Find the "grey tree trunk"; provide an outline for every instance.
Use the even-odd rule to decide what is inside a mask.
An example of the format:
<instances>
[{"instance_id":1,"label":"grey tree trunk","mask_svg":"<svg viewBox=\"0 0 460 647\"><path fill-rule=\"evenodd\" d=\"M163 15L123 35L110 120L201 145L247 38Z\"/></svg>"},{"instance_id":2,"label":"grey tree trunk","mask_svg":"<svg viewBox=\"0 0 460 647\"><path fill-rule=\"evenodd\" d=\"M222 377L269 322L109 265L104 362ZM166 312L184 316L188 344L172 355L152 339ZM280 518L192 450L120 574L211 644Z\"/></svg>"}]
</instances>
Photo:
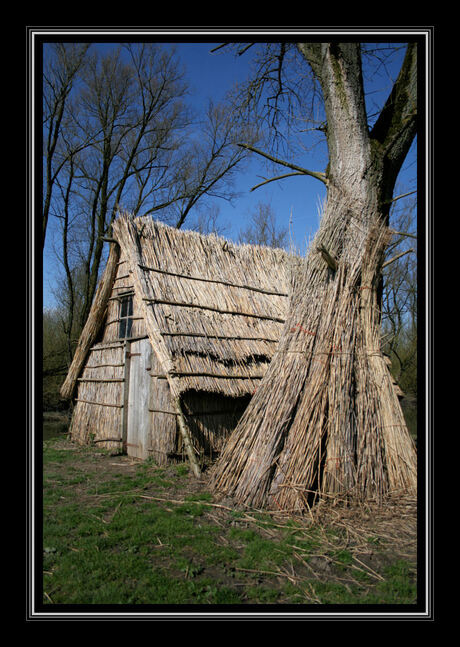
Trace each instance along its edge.
<instances>
[{"instance_id":1,"label":"grey tree trunk","mask_svg":"<svg viewBox=\"0 0 460 647\"><path fill-rule=\"evenodd\" d=\"M330 157L327 173L327 202L317 234L302 269L295 278L290 308L278 349L264 378L211 474L211 484L249 505L284 509L304 509L313 492L325 496L350 496L380 498L395 490L414 491L416 484L416 456L387 367L379 347L380 327L378 293L383 255L389 239L388 209L398 171L415 135L416 127L416 48L409 45L401 73L373 131L369 133L366 120L359 46L354 43L301 43L297 47L309 62L322 87L327 119L327 137Z\"/></svg>"}]
</instances>

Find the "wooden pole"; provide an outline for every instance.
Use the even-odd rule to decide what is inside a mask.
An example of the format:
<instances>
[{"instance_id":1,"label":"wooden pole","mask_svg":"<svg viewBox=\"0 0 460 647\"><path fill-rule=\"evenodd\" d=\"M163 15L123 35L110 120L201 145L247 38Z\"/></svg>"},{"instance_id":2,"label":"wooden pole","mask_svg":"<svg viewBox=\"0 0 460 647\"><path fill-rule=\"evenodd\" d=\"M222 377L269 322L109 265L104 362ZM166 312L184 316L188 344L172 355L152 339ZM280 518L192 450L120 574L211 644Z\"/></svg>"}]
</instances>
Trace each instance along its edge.
<instances>
[{"instance_id":1,"label":"wooden pole","mask_svg":"<svg viewBox=\"0 0 460 647\"><path fill-rule=\"evenodd\" d=\"M130 374L130 360L131 342L126 340L124 348L124 378L123 401L123 407L121 419L121 436L123 444L124 448L127 442L128 422L129 400Z\"/></svg>"},{"instance_id":2,"label":"wooden pole","mask_svg":"<svg viewBox=\"0 0 460 647\"><path fill-rule=\"evenodd\" d=\"M185 420L180 401L180 396L173 399L173 406L177 413L177 417L179 428L184 445L193 473L197 478L201 478L201 471L192 445L190 435Z\"/></svg>"},{"instance_id":3,"label":"wooden pole","mask_svg":"<svg viewBox=\"0 0 460 647\"><path fill-rule=\"evenodd\" d=\"M154 272L201 282L211 283L225 285L225 286L248 290L269 295L275 295L285 297L290 296L284 292L274 291L259 287L243 284L232 283L232 282L214 278L212 279L174 272L168 270L147 266L140 264L139 266L142 270Z\"/></svg>"}]
</instances>

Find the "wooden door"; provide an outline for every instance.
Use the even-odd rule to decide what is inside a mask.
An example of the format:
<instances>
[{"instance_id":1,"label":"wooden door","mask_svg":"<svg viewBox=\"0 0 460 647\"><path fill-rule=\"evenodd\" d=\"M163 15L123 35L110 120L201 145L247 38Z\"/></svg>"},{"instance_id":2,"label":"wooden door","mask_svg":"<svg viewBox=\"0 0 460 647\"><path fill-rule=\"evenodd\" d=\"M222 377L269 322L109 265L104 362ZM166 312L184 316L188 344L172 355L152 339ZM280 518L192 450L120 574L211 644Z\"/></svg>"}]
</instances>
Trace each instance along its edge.
<instances>
[{"instance_id":1,"label":"wooden door","mask_svg":"<svg viewBox=\"0 0 460 647\"><path fill-rule=\"evenodd\" d=\"M129 357L129 375L127 425L127 454L136 458L146 459L149 455L151 428L151 416L149 410L150 382L150 365L151 345L148 339L131 341Z\"/></svg>"}]
</instances>

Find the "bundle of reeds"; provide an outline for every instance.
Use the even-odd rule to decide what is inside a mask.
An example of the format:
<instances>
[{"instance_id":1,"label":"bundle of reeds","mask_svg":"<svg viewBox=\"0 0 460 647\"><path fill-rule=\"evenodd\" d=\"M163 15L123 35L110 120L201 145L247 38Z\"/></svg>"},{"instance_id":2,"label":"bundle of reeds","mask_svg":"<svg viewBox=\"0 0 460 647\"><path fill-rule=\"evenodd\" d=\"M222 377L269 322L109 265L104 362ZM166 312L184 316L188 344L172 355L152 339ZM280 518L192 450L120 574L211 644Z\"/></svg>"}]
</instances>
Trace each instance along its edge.
<instances>
[{"instance_id":1,"label":"bundle of reeds","mask_svg":"<svg viewBox=\"0 0 460 647\"><path fill-rule=\"evenodd\" d=\"M96 341L104 322L115 276L118 270L118 265L120 254L120 250L118 244L111 244L107 264L95 295L90 314L86 322L81 335L69 370L60 392L63 399L71 399L73 395L77 382L79 376L86 360L89 349Z\"/></svg>"},{"instance_id":2,"label":"bundle of reeds","mask_svg":"<svg viewBox=\"0 0 460 647\"><path fill-rule=\"evenodd\" d=\"M348 496L380 499L390 491L416 489L416 455L414 445L408 433L387 365L379 347L378 285L383 255L388 237L388 228L380 221L376 224L362 212L359 217L342 202L337 204L337 211L329 210L328 219L320 228L294 286L289 312L277 350L259 387L211 473L210 484L247 505L287 510L304 510L314 497Z\"/></svg>"}]
</instances>

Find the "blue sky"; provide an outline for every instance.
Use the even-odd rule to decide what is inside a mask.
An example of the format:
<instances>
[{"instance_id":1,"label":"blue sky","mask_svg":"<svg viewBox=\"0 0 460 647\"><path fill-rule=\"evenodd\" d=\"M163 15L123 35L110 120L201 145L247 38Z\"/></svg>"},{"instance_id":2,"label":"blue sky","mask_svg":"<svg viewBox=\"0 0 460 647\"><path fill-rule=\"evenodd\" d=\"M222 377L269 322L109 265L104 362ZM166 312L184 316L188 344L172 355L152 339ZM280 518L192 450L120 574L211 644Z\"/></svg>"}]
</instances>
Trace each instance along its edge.
<instances>
[{"instance_id":1,"label":"blue sky","mask_svg":"<svg viewBox=\"0 0 460 647\"><path fill-rule=\"evenodd\" d=\"M249 190L261 181L261 176L266 175L263 162L257 155L253 155L250 164L237 180L236 189L241 195L232 205L224 200L216 200L215 204L219 207L219 222L226 226L225 235L230 238L236 240L241 229L245 227L249 215L255 212L257 204L261 202L269 204L275 213L279 227L287 227L292 222L291 234L294 244L303 254L306 242L317 231L319 206L325 196L325 186L312 177L293 177L269 184L252 192ZM235 57L224 50L211 54L210 50L220 42L212 43L189 42L176 44L179 59L184 64L193 102L196 110L205 109L209 98L217 102L234 83L246 79L250 56ZM389 72L383 69L373 82L371 98L378 103L385 100L397 75L403 53L395 62ZM52 307L54 303L52 292L55 274L55 262L51 247L51 235L44 254L44 308ZM414 145L404 165L396 189L397 194L412 191L416 188L416 146ZM327 163L326 151L316 148L296 162L310 170L323 171Z\"/></svg>"}]
</instances>

